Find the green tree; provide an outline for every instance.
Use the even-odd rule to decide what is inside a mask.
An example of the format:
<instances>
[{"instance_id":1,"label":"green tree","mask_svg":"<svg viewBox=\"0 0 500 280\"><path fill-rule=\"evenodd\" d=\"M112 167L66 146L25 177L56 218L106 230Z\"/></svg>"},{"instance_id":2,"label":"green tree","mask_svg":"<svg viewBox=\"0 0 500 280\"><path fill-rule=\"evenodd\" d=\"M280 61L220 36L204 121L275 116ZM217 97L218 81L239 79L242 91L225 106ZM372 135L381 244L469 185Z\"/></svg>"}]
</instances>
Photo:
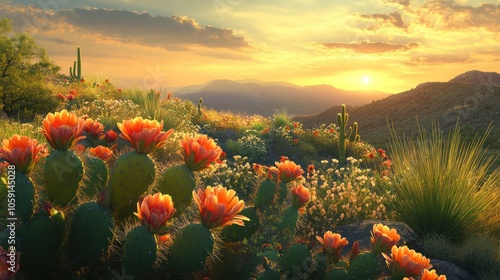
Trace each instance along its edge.
<instances>
[{"instance_id":1,"label":"green tree","mask_svg":"<svg viewBox=\"0 0 500 280\"><path fill-rule=\"evenodd\" d=\"M43 114L53 110L57 107L57 102L52 93L45 85L46 78L57 73L61 68L50 62L45 50L37 45L32 37L26 33L13 33L10 20L6 18L0 20L0 109L4 111L9 117L19 117L25 120L34 116L34 114Z\"/></svg>"}]
</instances>

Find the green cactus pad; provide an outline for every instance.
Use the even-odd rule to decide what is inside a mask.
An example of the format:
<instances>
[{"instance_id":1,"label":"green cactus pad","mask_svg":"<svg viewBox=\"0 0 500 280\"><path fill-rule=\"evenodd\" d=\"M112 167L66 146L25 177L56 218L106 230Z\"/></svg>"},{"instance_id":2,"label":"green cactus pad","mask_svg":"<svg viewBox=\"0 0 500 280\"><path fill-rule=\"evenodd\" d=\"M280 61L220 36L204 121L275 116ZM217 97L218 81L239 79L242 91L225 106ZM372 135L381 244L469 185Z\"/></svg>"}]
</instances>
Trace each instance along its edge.
<instances>
[{"instance_id":1,"label":"green cactus pad","mask_svg":"<svg viewBox=\"0 0 500 280\"><path fill-rule=\"evenodd\" d=\"M376 255L372 253L368 252L369 253L363 253L357 256L352 262L349 268L347 275L348 279L377 279L381 272L381 269Z\"/></svg>"},{"instance_id":2,"label":"green cactus pad","mask_svg":"<svg viewBox=\"0 0 500 280\"><path fill-rule=\"evenodd\" d=\"M277 202L281 204L286 198L288 194L289 189L288 188L287 184L283 182L280 182L278 186L278 191L277 189L278 194L278 198Z\"/></svg>"},{"instance_id":3,"label":"green cactus pad","mask_svg":"<svg viewBox=\"0 0 500 280\"><path fill-rule=\"evenodd\" d=\"M250 238L258 229L260 225L260 221L255 208L254 207L250 207L242 210L239 214L248 217L251 221L244 221L245 226L240 226L234 224L223 228L221 234L221 239L226 242L238 242L243 240L246 238Z\"/></svg>"},{"instance_id":4,"label":"green cactus pad","mask_svg":"<svg viewBox=\"0 0 500 280\"><path fill-rule=\"evenodd\" d=\"M200 224L189 224L178 231L170 249L169 263L169 267L172 272L178 274L192 273L200 269L205 265L207 257L212 253L214 245L214 240L209 229Z\"/></svg>"},{"instance_id":5,"label":"green cactus pad","mask_svg":"<svg viewBox=\"0 0 500 280\"><path fill-rule=\"evenodd\" d=\"M109 210L103 207L96 202L89 202L79 206L75 211L70 230L70 249L71 255L75 257L75 262L77 266L88 264L100 258L106 251L109 246L113 236L112 228L114 227L114 222Z\"/></svg>"},{"instance_id":6,"label":"green cactus pad","mask_svg":"<svg viewBox=\"0 0 500 280\"><path fill-rule=\"evenodd\" d=\"M126 275L138 276L144 274L150 270L157 258L157 243L154 234L150 233L145 227L141 225L131 230L127 235L123 248L122 266L124 267Z\"/></svg>"},{"instance_id":7,"label":"green cactus pad","mask_svg":"<svg viewBox=\"0 0 500 280\"><path fill-rule=\"evenodd\" d=\"M262 182L259 186L255 196L254 207L259 208L270 204L272 201L276 192L276 185L271 179L267 179L263 181Z\"/></svg>"},{"instance_id":8,"label":"green cactus pad","mask_svg":"<svg viewBox=\"0 0 500 280\"><path fill-rule=\"evenodd\" d=\"M63 242L65 234L65 222L64 213L55 211L50 217L44 209L42 212L36 213L26 225L21 234L19 249L23 255L20 259L22 267L26 268L22 271L30 278L43 279L54 279L50 275L56 271L56 265L59 250Z\"/></svg>"},{"instance_id":9,"label":"green cactus pad","mask_svg":"<svg viewBox=\"0 0 500 280\"><path fill-rule=\"evenodd\" d=\"M123 155L117 160L116 165L111 174L110 179L110 208L114 211L118 211L127 207L133 210L135 205L137 202L140 195L147 191L150 185L154 182L155 176L155 165L149 156L135 152L130 152Z\"/></svg>"},{"instance_id":10,"label":"green cactus pad","mask_svg":"<svg viewBox=\"0 0 500 280\"><path fill-rule=\"evenodd\" d=\"M301 272L305 270L310 268L310 263L311 265L312 259L311 252L307 248L305 244L293 244L285 253L280 260L281 272L287 275L293 275Z\"/></svg>"},{"instance_id":11,"label":"green cactus pad","mask_svg":"<svg viewBox=\"0 0 500 280\"><path fill-rule=\"evenodd\" d=\"M286 209L283 214L283 219L279 226L280 231L281 230L290 229L294 230L297 224L297 223L299 216L298 209L292 206Z\"/></svg>"},{"instance_id":12,"label":"green cactus pad","mask_svg":"<svg viewBox=\"0 0 500 280\"><path fill-rule=\"evenodd\" d=\"M80 181L81 181L84 175L84 171L82 162L78 156L71 150L54 150L46 160L43 171L43 176L46 184L47 198L53 205L66 206L74 199L77 193Z\"/></svg>"},{"instance_id":13,"label":"green cactus pad","mask_svg":"<svg viewBox=\"0 0 500 280\"><path fill-rule=\"evenodd\" d=\"M82 189L86 196L90 198L98 197L99 193L104 189L108 180L109 172L105 162L101 159L97 157L90 156L86 156L85 159L86 175L87 175L84 181L84 186Z\"/></svg>"},{"instance_id":14,"label":"green cactus pad","mask_svg":"<svg viewBox=\"0 0 500 280\"><path fill-rule=\"evenodd\" d=\"M237 255L236 255L228 249L223 248L220 253L219 258L213 262L209 267L209 271L210 279L241 279L241 277L238 277L239 260Z\"/></svg>"},{"instance_id":15,"label":"green cactus pad","mask_svg":"<svg viewBox=\"0 0 500 280\"><path fill-rule=\"evenodd\" d=\"M163 194L169 194L172 198L174 205L177 210L173 217L177 217L184 212L187 207L191 204L193 199L192 192L196 186L196 182L193 171L192 171L185 165L180 165L171 167L165 170L161 177L158 181L158 187L159 191Z\"/></svg>"},{"instance_id":16,"label":"green cactus pad","mask_svg":"<svg viewBox=\"0 0 500 280\"><path fill-rule=\"evenodd\" d=\"M15 185L16 205L16 209L15 207L16 212L20 217L23 222L27 222L33 214L34 207L35 201L35 188L33 183L31 179L27 175L22 173L16 172L15 175Z\"/></svg>"},{"instance_id":17,"label":"green cactus pad","mask_svg":"<svg viewBox=\"0 0 500 280\"><path fill-rule=\"evenodd\" d=\"M326 273L328 266L327 261L327 257L324 253L320 252L314 255L314 259L316 263L316 267L312 275L312 279L323 279Z\"/></svg>"},{"instance_id":18,"label":"green cactus pad","mask_svg":"<svg viewBox=\"0 0 500 280\"><path fill-rule=\"evenodd\" d=\"M280 274L278 270L272 269L267 269L259 274L256 278L258 280L279 280L280 278Z\"/></svg>"},{"instance_id":19,"label":"green cactus pad","mask_svg":"<svg viewBox=\"0 0 500 280\"><path fill-rule=\"evenodd\" d=\"M325 276L323 279L324 280L347 280L348 278L346 270L345 270L342 268L336 268L338 267L331 269ZM361 279L369 279L367 278L358 278ZM358 279L357 277L356 279Z\"/></svg>"}]
</instances>

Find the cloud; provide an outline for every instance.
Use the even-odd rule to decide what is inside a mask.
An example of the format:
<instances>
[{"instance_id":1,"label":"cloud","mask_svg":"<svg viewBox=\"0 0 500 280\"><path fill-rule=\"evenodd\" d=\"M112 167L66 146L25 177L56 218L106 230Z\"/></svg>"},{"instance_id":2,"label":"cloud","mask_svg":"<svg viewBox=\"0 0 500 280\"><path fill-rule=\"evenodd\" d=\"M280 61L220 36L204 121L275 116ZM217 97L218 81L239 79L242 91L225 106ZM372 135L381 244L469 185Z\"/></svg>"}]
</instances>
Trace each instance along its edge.
<instances>
[{"instance_id":1,"label":"cloud","mask_svg":"<svg viewBox=\"0 0 500 280\"><path fill-rule=\"evenodd\" d=\"M480 28L484 28L493 32L500 32L500 4L483 3L476 7L458 5L451 1L426 1L420 9L415 10L416 15L417 13L419 23L431 28L442 29L457 29Z\"/></svg>"},{"instance_id":2,"label":"cloud","mask_svg":"<svg viewBox=\"0 0 500 280\"><path fill-rule=\"evenodd\" d=\"M363 42L358 42L354 43L320 43L325 47L331 49L344 49L351 50L357 53L366 53L371 54L378 53L395 52L397 51L402 52L419 47L421 43L415 42L411 42L407 44L401 45L403 44L394 44L378 42L377 43Z\"/></svg>"},{"instance_id":3,"label":"cloud","mask_svg":"<svg viewBox=\"0 0 500 280\"><path fill-rule=\"evenodd\" d=\"M431 55L423 54L425 55L411 57L405 64L412 66L419 65L437 65L463 63L467 63L474 62L470 55L466 54L452 54L448 55L442 54L435 54Z\"/></svg>"},{"instance_id":4,"label":"cloud","mask_svg":"<svg viewBox=\"0 0 500 280\"><path fill-rule=\"evenodd\" d=\"M411 3L411 1L409 0L386 0L387 3L391 3L398 4L405 7L409 6Z\"/></svg>"},{"instance_id":5,"label":"cloud","mask_svg":"<svg viewBox=\"0 0 500 280\"><path fill-rule=\"evenodd\" d=\"M394 13L386 14L363 14L359 16L362 18L373 20L378 24L368 29L378 29L383 26L393 26L401 29L406 30L408 26L407 25L404 21L401 14L397 12L392 12Z\"/></svg>"}]
</instances>

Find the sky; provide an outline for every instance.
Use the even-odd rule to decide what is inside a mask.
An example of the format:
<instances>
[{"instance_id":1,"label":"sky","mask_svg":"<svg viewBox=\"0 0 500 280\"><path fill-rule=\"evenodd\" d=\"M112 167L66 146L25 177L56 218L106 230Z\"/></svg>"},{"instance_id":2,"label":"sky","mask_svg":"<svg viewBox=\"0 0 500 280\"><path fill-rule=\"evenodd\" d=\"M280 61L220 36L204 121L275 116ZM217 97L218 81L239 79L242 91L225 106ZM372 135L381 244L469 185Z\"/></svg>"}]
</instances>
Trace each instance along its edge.
<instances>
[{"instance_id":1,"label":"sky","mask_svg":"<svg viewBox=\"0 0 500 280\"><path fill-rule=\"evenodd\" d=\"M214 79L281 81L302 85L328 84L338 88L352 90L377 90L393 93L409 90L420 83L431 81L446 81L466 71L473 70L500 72L500 0L417 1L413 0L294 0L280 1L258 0L192 0L180 1L146 0L137 1L129 0L1 0L0 5L0 18L12 18L15 32L28 32L35 38L37 43L46 49L50 58L67 74L76 57L76 47L81 46L83 76L100 79L109 78L119 85L131 85L146 88L169 89L207 82Z\"/></svg>"}]
</instances>

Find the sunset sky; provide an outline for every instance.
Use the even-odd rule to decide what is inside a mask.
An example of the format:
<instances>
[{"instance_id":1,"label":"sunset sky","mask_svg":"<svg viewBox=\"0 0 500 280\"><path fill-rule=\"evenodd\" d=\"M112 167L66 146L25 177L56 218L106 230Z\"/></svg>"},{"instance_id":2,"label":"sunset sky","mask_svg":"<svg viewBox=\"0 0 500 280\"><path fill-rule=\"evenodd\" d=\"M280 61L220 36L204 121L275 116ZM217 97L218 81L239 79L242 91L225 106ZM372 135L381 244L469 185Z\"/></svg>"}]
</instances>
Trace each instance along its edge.
<instances>
[{"instance_id":1,"label":"sunset sky","mask_svg":"<svg viewBox=\"0 0 500 280\"><path fill-rule=\"evenodd\" d=\"M0 4L0 18L7 17L12 20L16 32L29 32L66 74L75 59L77 45L82 47L84 76L94 76L113 79L117 84L169 88L203 83L215 79L284 81L302 85L329 84L342 89L373 89L394 93L407 90L425 81L446 81L467 70L500 71L500 0L424 1L402 0L289 0L285 1L253 0L201 0L179 1L151 0L109 0L105 1L87 0L3 0Z\"/></svg>"}]
</instances>

